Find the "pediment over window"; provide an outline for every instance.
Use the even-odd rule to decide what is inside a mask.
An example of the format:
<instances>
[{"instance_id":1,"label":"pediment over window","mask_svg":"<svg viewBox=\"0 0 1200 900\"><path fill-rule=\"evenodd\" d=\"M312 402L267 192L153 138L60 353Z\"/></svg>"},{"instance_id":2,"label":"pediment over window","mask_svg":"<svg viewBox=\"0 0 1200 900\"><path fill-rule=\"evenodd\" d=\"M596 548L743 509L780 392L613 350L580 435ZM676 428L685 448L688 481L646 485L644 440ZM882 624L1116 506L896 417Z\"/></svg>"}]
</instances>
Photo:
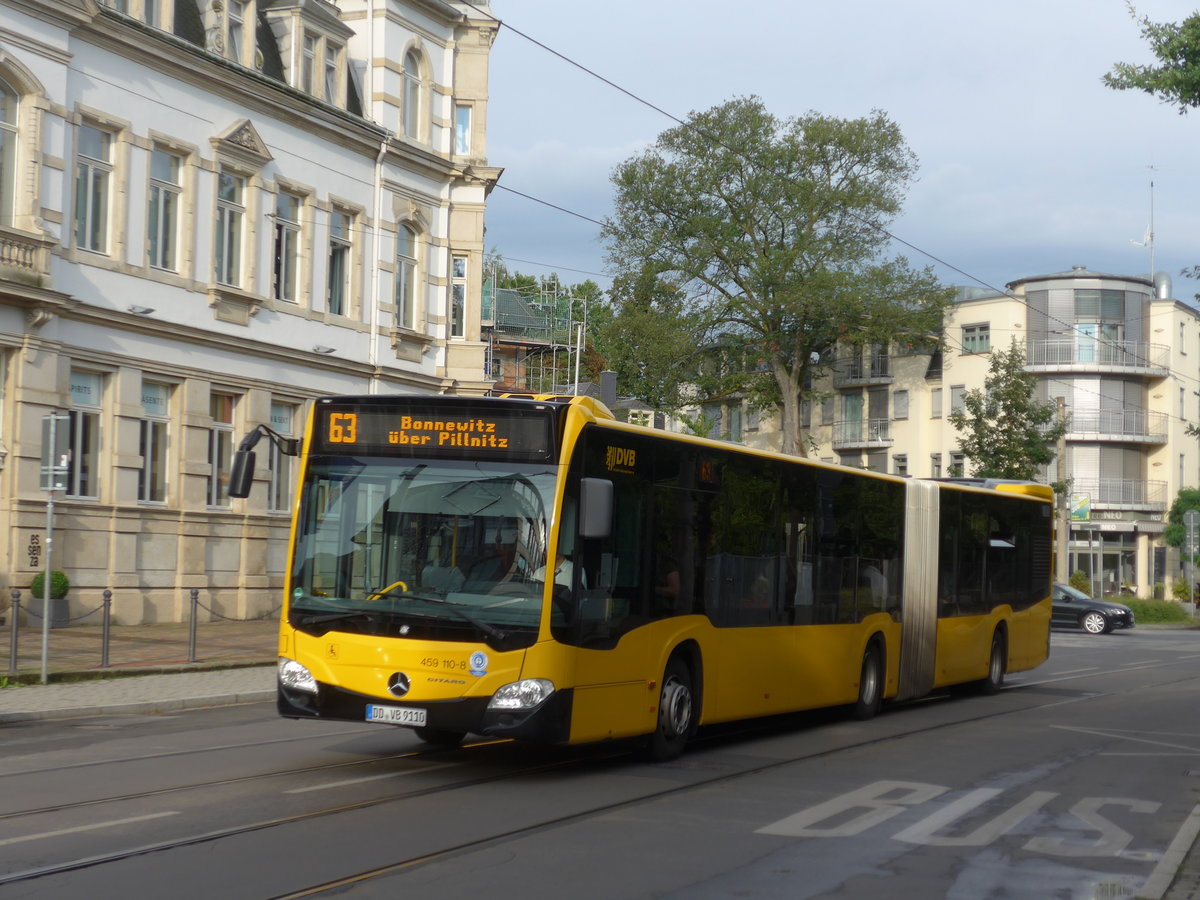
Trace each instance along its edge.
<instances>
[{"instance_id":1,"label":"pediment over window","mask_svg":"<svg viewBox=\"0 0 1200 900\"><path fill-rule=\"evenodd\" d=\"M256 170L261 168L273 158L257 131L249 119L244 119L236 123L222 134L212 140L212 145L218 154Z\"/></svg>"}]
</instances>

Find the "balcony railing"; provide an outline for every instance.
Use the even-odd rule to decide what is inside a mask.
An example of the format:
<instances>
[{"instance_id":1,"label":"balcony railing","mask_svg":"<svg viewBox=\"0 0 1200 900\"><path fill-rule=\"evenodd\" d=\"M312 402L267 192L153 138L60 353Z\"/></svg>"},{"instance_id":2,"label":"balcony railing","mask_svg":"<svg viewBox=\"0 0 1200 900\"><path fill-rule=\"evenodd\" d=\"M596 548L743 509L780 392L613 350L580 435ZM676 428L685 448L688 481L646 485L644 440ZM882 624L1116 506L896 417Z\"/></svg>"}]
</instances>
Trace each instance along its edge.
<instances>
[{"instance_id":1,"label":"balcony railing","mask_svg":"<svg viewBox=\"0 0 1200 900\"><path fill-rule=\"evenodd\" d=\"M867 355L855 354L838 357L832 364L832 378L834 387L842 387L872 384L890 384L894 379L890 371L890 359L887 353L872 353Z\"/></svg>"},{"instance_id":2,"label":"balcony railing","mask_svg":"<svg viewBox=\"0 0 1200 900\"><path fill-rule=\"evenodd\" d=\"M836 449L870 448L891 446L890 421L885 418L860 420L847 420L833 423L832 445Z\"/></svg>"},{"instance_id":3,"label":"balcony railing","mask_svg":"<svg viewBox=\"0 0 1200 900\"><path fill-rule=\"evenodd\" d=\"M1088 495L1093 506L1122 506L1140 509L1157 510L1165 510L1167 506L1167 483L1162 481L1144 481L1131 479L1102 478L1098 479L1074 479L1071 483L1071 493Z\"/></svg>"},{"instance_id":4,"label":"balcony railing","mask_svg":"<svg viewBox=\"0 0 1200 900\"><path fill-rule=\"evenodd\" d=\"M1139 341L1110 341L1083 337L1071 340L1029 341L1027 348L1026 368L1049 369L1071 366L1126 370L1134 369L1165 373L1169 370L1170 350L1165 345Z\"/></svg>"},{"instance_id":5,"label":"balcony railing","mask_svg":"<svg viewBox=\"0 0 1200 900\"><path fill-rule=\"evenodd\" d=\"M19 280L28 284L44 287L48 287L50 248L52 242L48 239L0 226L0 279Z\"/></svg>"},{"instance_id":6,"label":"balcony railing","mask_svg":"<svg viewBox=\"0 0 1200 900\"><path fill-rule=\"evenodd\" d=\"M1125 440L1146 443L1165 443L1167 439L1167 415L1163 413L1133 409L1129 410L1071 411L1067 437L1076 440Z\"/></svg>"}]
</instances>

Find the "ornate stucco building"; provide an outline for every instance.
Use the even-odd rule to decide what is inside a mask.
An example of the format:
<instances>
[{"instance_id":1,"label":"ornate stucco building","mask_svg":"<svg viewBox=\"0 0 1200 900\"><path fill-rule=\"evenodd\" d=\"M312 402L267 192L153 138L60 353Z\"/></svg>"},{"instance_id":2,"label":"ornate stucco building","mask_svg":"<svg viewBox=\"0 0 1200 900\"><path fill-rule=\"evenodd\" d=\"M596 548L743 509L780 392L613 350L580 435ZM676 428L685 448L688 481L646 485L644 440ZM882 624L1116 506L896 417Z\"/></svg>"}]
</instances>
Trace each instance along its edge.
<instances>
[{"instance_id":1,"label":"ornate stucco building","mask_svg":"<svg viewBox=\"0 0 1200 900\"><path fill-rule=\"evenodd\" d=\"M321 394L388 392L482 393L489 388L480 320L485 199L500 173L486 161L488 58L497 23L471 3L424 0L0 0L0 515L6 540L0 547L0 597L26 586L44 564L47 495L39 486L44 418L57 413L67 418L65 472L55 498L53 565L71 578L70 611L94 608L103 589L113 589L115 618L124 623L181 619L193 588L210 608L231 616L257 615L278 605L295 477L288 459L272 454L248 500L229 499L225 487L232 446L256 423L298 436L310 399Z\"/></svg>"}]
</instances>

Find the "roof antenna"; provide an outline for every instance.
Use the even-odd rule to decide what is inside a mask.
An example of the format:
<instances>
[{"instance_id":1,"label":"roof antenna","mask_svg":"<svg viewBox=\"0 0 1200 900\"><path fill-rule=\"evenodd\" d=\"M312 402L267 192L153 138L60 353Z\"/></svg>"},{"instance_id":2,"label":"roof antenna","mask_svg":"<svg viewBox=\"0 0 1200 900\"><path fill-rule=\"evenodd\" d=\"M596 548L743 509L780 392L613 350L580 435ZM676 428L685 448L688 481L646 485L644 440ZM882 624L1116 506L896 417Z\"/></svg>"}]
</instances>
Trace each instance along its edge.
<instances>
[{"instance_id":1,"label":"roof antenna","mask_svg":"<svg viewBox=\"0 0 1200 900\"><path fill-rule=\"evenodd\" d=\"M1150 254L1150 280L1154 280L1156 273L1154 242L1154 183L1152 174L1149 186L1150 196L1150 213L1149 224L1142 241L1130 240L1131 244L1142 247L1148 247ZM1155 166L1150 165L1146 167L1152 172L1157 171Z\"/></svg>"}]
</instances>

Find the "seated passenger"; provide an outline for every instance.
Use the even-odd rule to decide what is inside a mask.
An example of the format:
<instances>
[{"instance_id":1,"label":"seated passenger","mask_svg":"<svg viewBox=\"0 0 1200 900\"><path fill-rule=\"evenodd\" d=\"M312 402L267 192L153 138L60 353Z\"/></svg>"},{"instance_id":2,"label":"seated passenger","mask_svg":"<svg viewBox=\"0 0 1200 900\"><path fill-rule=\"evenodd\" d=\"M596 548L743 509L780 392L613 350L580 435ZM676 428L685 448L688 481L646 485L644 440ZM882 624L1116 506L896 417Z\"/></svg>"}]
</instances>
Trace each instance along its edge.
<instances>
[{"instance_id":1,"label":"seated passenger","mask_svg":"<svg viewBox=\"0 0 1200 900\"><path fill-rule=\"evenodd\" d=\"M426 567L422 573L422 586L440 592L447 593L460 590L465 582L465 577L457 566L437 566L431 565Z\"/></svg>"}]
</instances>

